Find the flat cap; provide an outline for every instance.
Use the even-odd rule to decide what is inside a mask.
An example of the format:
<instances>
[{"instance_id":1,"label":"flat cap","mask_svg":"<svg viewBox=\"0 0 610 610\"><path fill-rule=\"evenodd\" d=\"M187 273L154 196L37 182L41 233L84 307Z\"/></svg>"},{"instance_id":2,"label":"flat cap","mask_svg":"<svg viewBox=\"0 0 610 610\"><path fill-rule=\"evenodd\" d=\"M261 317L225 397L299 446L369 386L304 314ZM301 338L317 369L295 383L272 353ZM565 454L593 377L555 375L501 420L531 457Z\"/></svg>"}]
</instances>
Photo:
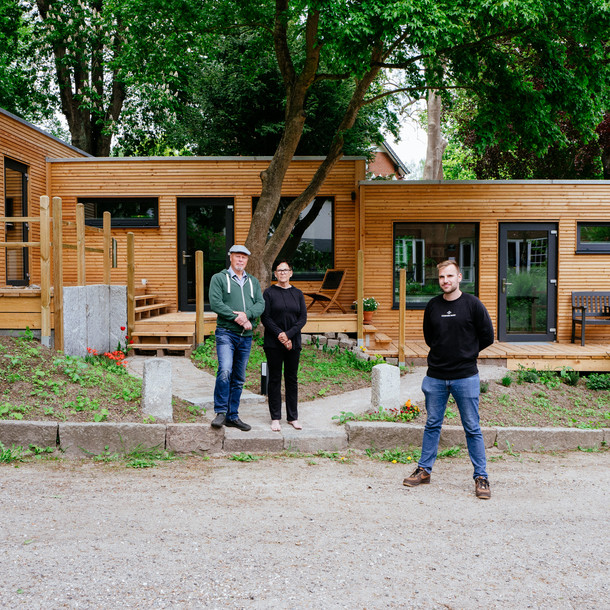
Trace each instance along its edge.
<instances>
[{"instance_id":1,"label":"flat cap","mask_svg":"<svg viewBox=\"0 0 610 610\"><path fill-rule=\"evenodd\" d=\"M251 253L246 247L242 245L235 244L229 249L229 253L239 253L244 254L249 256L252 254Z\"/></svg>"}]
</instances>

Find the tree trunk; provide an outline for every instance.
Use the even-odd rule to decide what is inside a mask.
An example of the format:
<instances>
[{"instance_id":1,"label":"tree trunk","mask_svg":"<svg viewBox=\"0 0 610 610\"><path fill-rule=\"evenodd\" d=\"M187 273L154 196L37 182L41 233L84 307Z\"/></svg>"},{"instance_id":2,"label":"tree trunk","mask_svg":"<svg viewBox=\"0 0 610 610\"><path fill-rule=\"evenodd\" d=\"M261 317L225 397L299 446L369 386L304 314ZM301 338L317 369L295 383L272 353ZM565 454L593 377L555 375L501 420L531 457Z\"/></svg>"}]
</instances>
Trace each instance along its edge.
<instances>
[{"instance_id":1,"label":"tree trunk","mask_svg":"<svg viewBox=\"0 0 610 610\"><path fill-rule=\"evenodd\" d=\"M268 239L269 229L281 198L283 182L303 132L306 117L304 108L308 90L315 83L319 62L321 46L317 36L319 15L316 11L308 13L306 31L306 59L299 75L295 71L287 42L286 16L288 0L276 0L276 16L274 32L275 47L278 63L287 90L286 118L284 131L280 143L268 168L261 173L262 188L261 195L252 219L246 245L252 253L247 270L258 278L264 291L271 281L271 268L297 221L300 214L318 193L324 181L342 154L345 134L353 125L360 109L365 103L365 96L379 72L382 55L381 45L374 48L369 69L356 83L354 92L324 160L316 171L310 182L285 210L278 226L272 236Z\"/></svg>"},{"instance_id":2,"label":"tree trunk","mask_svg":"<svg viewBox=\"0 0 610 610\"><path fill-rule=\"evenodd\" d=\"M427 102L427 149L426 158L423 176L423 180L443 180L442 156L448 143L443 137L441 131L441 122L442 100L431 88L428 93Z\"/></svg>"}]
</instances>

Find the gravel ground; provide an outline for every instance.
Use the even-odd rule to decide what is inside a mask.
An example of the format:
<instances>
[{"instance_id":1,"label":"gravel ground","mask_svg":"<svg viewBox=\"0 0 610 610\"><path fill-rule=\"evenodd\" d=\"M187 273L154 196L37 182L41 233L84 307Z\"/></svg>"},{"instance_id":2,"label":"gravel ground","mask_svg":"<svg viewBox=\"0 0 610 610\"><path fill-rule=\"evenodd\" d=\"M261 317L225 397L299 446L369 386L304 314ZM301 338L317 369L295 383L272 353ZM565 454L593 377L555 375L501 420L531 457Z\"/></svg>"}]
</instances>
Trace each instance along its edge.
<instances>
[{"instance_id":1,"label":"gravel ground","mask_svg":"<svg viewBox=\"0 0 610 610\"><path fill-rule=\"evenodd\" d=\"M355 457L342 462L319 458L270 458L252 463L191 458L142 471L84 461L38 462L0 466L0 608L283 608L310 609L359 608L579 608L610 608L609 501L610 453L522 454L518 456L491 452L490 469L493 499L481 502L474 497L470 462L465 458L438 461L430 485L409 490L400 483L412 468Z\"/></svg>"}]
</instances>

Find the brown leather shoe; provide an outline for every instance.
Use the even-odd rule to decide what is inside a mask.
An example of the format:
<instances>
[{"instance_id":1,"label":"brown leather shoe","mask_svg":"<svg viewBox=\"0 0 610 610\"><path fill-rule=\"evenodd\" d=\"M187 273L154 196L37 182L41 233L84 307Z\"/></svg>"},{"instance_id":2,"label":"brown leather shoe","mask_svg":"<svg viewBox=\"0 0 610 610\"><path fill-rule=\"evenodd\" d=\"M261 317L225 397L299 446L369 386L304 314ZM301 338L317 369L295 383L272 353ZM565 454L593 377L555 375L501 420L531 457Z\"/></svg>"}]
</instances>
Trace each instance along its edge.
<instances>
[{"instance_id":1,"label":"brown leather shoe","mask_svg":"<svg viewBox=\"0 0 610 610\"><path fill-rule=\"evenodd\" d=\"M414 472L408 477L403 480L403 485L411 487L417 486L421 484L430 484L431 474L426 471L418 466Z\"/></svg>"},{"instance_id":2,"label":"brown leather shoe","mask_svg":"<svg viewBox=\"0 0 610 610\"><path fill-rule=\"evenodd\" d=\"M490 487L488 479L483 477L477 477L475 480L475 493L477 498L482 499L490 499L491 495Z\"/></svg>"}]
</instances>

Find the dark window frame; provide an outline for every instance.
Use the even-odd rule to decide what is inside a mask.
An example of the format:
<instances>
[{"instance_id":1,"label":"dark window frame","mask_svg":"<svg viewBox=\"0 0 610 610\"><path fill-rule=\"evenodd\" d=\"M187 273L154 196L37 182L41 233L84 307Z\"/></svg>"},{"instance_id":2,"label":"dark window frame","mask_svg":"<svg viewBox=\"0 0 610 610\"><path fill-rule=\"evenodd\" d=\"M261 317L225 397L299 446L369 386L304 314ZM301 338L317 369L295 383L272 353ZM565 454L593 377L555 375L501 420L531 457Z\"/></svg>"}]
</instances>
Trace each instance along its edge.
<instances>
[{"instance_id":1,"label":"dark window frame","mask_svg":"<svg viewBox=\"0 0 610 610\"><path fill-rule=\"evenodd\" d=\"M112 196L106 197L77 197L77 203L95 203L95 204L112 202L123 203L127 201L138 202L153 208L153 217L139 217L127 218L114 216L111 210L111 223L113 228L159 228L159 197L135 197L131 196L121 197ZM85 217L85 224L89 226L99 227L103 226L103 212L102 216L90 217Z\"/></svg>"},{"instance_id":2,"label":"dark window frame","mask_svg":"<svg viewBox=\"0 0 610 610\"><path fill-rule=\"evenodd\" d=\"M330 195L318 194L314 199L320 198L331 202L331 248L330 252L331 258L329 269L335 268L335 251L336 239L335 224L336 202L336 196ZM317 271L294 271L292 281L319 281L323 280L327 268ZM261 196L252 196L252 213L254 211L256 204ZM294 200L297 196L281 196L281 200Z\"/></svg>"},{"instance_id":3,"label":"dark window frame","mask_svg":"<svg viewBox=\"0 0 610 610\"><path fill-rule=\"evenodd\" d=\"M403 220L393 222L392 241L392 261L393 279L392 294L393 300L392 305L392 309L399 309L399 272L396 267L396 250L395 246L396 242L398 226L406 224L413 225L471 225L474 229L474 235L464 239L472 239L474 250L472 261L474 269L472 283L474 287L472 294L478 297L479 289L479 271L480 267L479 263L480 241L480 223L467 221L452 222L448 221L416 221ZM405 310L424 310L428 301L423 302L423 295L421 302L405 302ZM438 290L435 294L431 294L429 300L438 294L442 293L437 281ZM459 256L456 256L458 264L462 265ZM459 255L459 243L455 253ZM436 262L441 262L446 258L442 258Z\"/></svg>"},{"instance_id":4,"label":"dark window frame","mask_svg":"<svg viewBox=\"0 0 610 610\"><path fill-rule=\"evenodd\" d=\"M22 199L20 216L28 216L29 210L29 166L13 159L9 157L3 157L4 189L2 196L4 200L4 215L8 217L15 214L14 204L15 206L14 198L6 196L7 177L6 172L7 169L21 174L21 197ZM10 279L6 277L6 284L10 286L28 286L30 281L29 248L22 247L23 257L22 265L23 275L23 279ZM21 228L22 238L23 242L29 242L29 223L18 223ZM8 267L9 249L5 247L5 273L8 274ZM16 223L5 222L4 227L5 232L8 227L13 227ZM10 215L7 208L10 204Z\"/></svg>"},{"instance_id":5,"label":"dark window frame","mask_svg":"<svg viewBox=\"0 0 610 610\"><path fill-rule=\"evenodd\" d=\"M599 226L606 227L610 227L610 222L606 221L579 221L577 224L577 241L576 254L610 254L610 242L603 244L591 242L583 242L581 239L581 231L584 226L595 227Z\"/></svg>"}]
</instances>

